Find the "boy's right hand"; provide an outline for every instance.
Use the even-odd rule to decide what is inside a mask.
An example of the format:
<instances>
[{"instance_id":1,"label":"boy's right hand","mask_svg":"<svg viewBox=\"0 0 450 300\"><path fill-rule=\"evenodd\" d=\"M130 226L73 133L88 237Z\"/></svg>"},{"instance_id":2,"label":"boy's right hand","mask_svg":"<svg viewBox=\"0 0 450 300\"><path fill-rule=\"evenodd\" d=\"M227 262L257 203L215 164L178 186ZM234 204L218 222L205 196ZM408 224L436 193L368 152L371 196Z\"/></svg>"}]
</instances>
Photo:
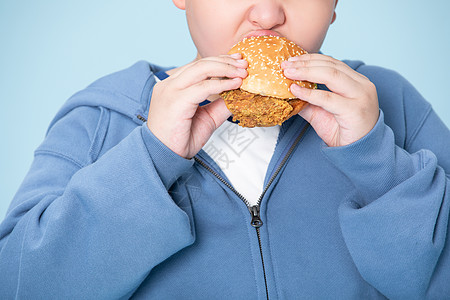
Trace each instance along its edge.
<instances>
[{"instance_id":1,"label":"boy's right hand","mask_svg":"<svg viewBox=\"0 0 450 300\"><path fill-rule=\"evenodd\" d=\"M175 153L190 160L203 147L213 133L231 114L225 105L223 99L219 98L207 105L200 107L199 104L209 97L225 91L239 88L247 74L246 69L248 65L247 61L241 59L240 54L205 58L195 61L183 67L171 76L155 85L153 90L148 117L147 126L158 139Z\"/></svg>"}]
</instances>

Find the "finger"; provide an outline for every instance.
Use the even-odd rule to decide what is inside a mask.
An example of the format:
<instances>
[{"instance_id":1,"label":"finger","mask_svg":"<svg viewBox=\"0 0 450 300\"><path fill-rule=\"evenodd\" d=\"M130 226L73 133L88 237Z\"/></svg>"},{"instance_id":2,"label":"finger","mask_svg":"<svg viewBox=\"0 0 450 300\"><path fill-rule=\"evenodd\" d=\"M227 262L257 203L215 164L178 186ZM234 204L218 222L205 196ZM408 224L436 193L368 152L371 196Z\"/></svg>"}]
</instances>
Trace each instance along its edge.
<instances>
[{"instance_id":1,"label":"finger","mask_svg":"<svg viewBox=\"0 0 450 300\"><path fill-rule=\"evenodd\" d=\"M363 80L367 79L367 77L353 69L345 63L330 56L325 55L321 54L306 54L302 55L289 58L287 62L297 63L304 67L308 66L308 62L314 63L311 65L324 66L333 66L339 69L356 80Z\"/></svg>"},{"instance_id":2,"label":"finger","mask_svg":"<svg viewBox=\"0 0 450 300\"><path fill-rule=\"evenodd\" d=\"M206 99L211 95L222 93L220 92L236 89L240 87L242 83L242 78L237 77L232 79L212 79L204 80L186 89L185 92L188 95L190 95L191 103L197 105Z\"/></svg>"},{"instance_id":3,"label":"finger","mask_svg":"<svg viewBox=\"0 0 450 300\"><path fill-rule=\"evenodd\" d=\"M203 61L213 61L225 63L235 66L239 68L247 68L248 66L248 62L244 59L242 59L242 55L239 53L234 53L236 54L228 55L221 55L217 57L209 57L201 59L202 62ZM177 77L181 74L187 69L191 67L200 61L200 59L196 61L192 62L182 67L175 73L170 77L175 78Z\"/></svg>"},{"instance_id":4,"label":"finger","mask_svg":"<svg viewBox=\"0 0 450 300\"><path fill-rule=\"evenodd\" d=\"M334 62L339 63L346 64L341 61L334 58L333 57L322 54L316 53L309 53L301 55L288 58L288 61L295 61L308 60L327 61L336 61Z\"/></svg>"},{"instance_id":5,"label":"finger","mask_svg":"<svg viewBox=\"0 0 450 300\"><path fill-rule=\"evenodd\" d=\"M281 65L282 69L286 69L291 68L298 69L316 67L327 67L336 69L344 73L355 80L359 82L367 79L365 76L357 72L348 66L346 64L336 60L316 59L317 60L297 59L295 60L290 60L282 62ZM298 56L291 58L299 58Z\"/></svg>"},{"instance_id":6,"label":"finger","mask_svg":"<svg viewBox=\"0 0 450 300\"><path fill-rule=\"evenodd\" d=\"M202 60L197 62L187 69L177 77L177 87L180 89L184 89L210 78L237 78L235 77L245 78L248 74L246 69L237 67L222 61L206 60Z\"/></svg>"},{"instance_id":7,"label":"finger","mask_svg":"<svg viewBox=\"0 0 450 300\"><path fill-rule=\"evenodd\" d=\"M292 68L288 68L284 70L285 76L289 78L294 80L316 82L314 83L324 84L332 91L343 96L348 97L352 97L358 93L361 88L361 84L345 73L335 68L317 66L319 67Z\"/></svg>"},{"instance_id":8,"label":"finger","mask_svg":"<svg viewBox=\"0 0 450 300\"><path fill-rule=\"evenodd\" d=\"M296 84L292 84L290 89L294 96L309 103L313 105L318 106L329 112L333 114L338 114L344 110L349 100L335 93L327 91L312 89L305 88L300 86Z\"/></svg>"},{"instance_id":9,"label":"finger","mask_svg":"<svg viewBox=\"0 0 450 300\"><path fill-rule=\"evenodd\" d=\"M335 60L340 61L328 55L327 55L316 53L308 53L301 55L292 57L287 60L289 61L308 60Z\"/></svg>"},{"instance_id":10,"label":"finger","mask_svg":"<svg viewBox=\"0 0 450 300\"><path fill-rule=\"evenodd\" d=\"M246 68L248 67L248 63L246 59L242 59L242 55L239 53L233 53L235 54L228 55L228 54L215 57L208 57L203 59L203 60L216 61L226 63L233 65L237 67Z\"/></svg>"}]
</instances>

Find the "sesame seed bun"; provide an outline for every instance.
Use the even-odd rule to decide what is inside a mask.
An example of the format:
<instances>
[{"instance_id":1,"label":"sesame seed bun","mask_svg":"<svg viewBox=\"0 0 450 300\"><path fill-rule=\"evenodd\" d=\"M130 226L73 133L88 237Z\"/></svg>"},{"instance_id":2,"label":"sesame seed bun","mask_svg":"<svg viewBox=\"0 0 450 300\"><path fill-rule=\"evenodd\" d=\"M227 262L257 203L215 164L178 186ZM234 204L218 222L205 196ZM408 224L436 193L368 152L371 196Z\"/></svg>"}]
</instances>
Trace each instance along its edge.
<instances>
[{"instance_id":1,"label":"sesame seed bun","mask_svg":"<svg viewBox=\"0 0 450 300\"><path fill-rule=\"evenodd\" d=\"M232 47L228 54L241 53L242 57L248 61L249 65L247 69L248 75L243 81L240 89L225 92L221 94L228 108L233 114L234 119L239 121L241 126L246 127L279 125L283 122L299 112L307 103L297 98L288 90L293 82L301 86L313 89L317 87L316 84L305 81L294 81L286 78L280 65L284 61L292 57L306 54L307 52L291 41L283 37L269 36L259 36L244 39Z\"/></svg>"}]
</instances>

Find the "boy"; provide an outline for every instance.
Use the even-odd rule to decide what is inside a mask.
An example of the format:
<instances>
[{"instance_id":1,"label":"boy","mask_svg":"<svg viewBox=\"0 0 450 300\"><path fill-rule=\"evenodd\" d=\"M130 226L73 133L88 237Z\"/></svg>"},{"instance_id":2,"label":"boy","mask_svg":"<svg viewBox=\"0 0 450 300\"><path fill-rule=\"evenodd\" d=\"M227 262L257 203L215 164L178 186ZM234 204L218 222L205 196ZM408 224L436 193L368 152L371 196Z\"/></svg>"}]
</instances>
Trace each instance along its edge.
<instances>
[{"instance_id":1,"label":"boy","mask_svg":"<svg viewBox=\"0 0 450 300\"><path fill-rule=\"evenodd\" d=\"M272 298L410 299L419 298L444 298L449 295L450 254L447 236L450 194L448 188L450 133L425 101L406 81L393 72L355 62L344 63L318 53L329 26L335 19L336 0L267 1L211 0L174 0L175 6L185 10L190 31L198 52L196 61L172 71L142 62L124 71L100 79L70 99L51 123L46 139L36 151L35 159L0 228L0 295L4 298L163 298ZM239 159L244 152L251 155L225 168L211 145L238 133L236 125L226 120L230 115L218 93L240 87L247 63L238 56L224 55L232 45L245 37L262 34L286 36L313 54L294 58L281 64L286 77L325 84L328 90L305 91L292 85L293 93L311 105L283 125L256 131L261 146L236 150L228 138L223 150ZM212 102L203 106L205 98Z\"/></svg>"}]
</instances>

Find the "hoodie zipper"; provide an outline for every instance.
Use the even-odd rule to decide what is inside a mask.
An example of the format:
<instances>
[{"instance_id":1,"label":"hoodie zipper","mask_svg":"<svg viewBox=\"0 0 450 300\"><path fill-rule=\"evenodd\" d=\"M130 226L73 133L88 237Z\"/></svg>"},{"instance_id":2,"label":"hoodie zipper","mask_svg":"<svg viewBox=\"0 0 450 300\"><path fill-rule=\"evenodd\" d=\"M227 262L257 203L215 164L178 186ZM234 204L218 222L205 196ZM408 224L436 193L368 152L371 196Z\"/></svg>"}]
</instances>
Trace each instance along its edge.
<instances>
[{"instance_id":1,"label":"hoodie zipper","mask_svg":"<svg viewBox=\"0 0 450 300\"><path fill-rule=\"evenodd\" d=\"M306 124L301 131L291 146L281 162L269 180L258 200L256 205L251 206L247 199L243 196L237 190L215 171L204 162L196 156L194 156L195 161L199 163L203 167L212 174L227 187L234 193L244 202L248 209L251 215L251 226L255 228L257 236L261 258L263 272L266 292L266 298L269 299L269 296L267 282L265 269L262 247L260 232L260 228L263 224L263 223L260 217L260 205L263 198L265 194L281 170L292 153L295 147L299 142L303 136L310 124Z\"/></svg>"}]
</instances>

